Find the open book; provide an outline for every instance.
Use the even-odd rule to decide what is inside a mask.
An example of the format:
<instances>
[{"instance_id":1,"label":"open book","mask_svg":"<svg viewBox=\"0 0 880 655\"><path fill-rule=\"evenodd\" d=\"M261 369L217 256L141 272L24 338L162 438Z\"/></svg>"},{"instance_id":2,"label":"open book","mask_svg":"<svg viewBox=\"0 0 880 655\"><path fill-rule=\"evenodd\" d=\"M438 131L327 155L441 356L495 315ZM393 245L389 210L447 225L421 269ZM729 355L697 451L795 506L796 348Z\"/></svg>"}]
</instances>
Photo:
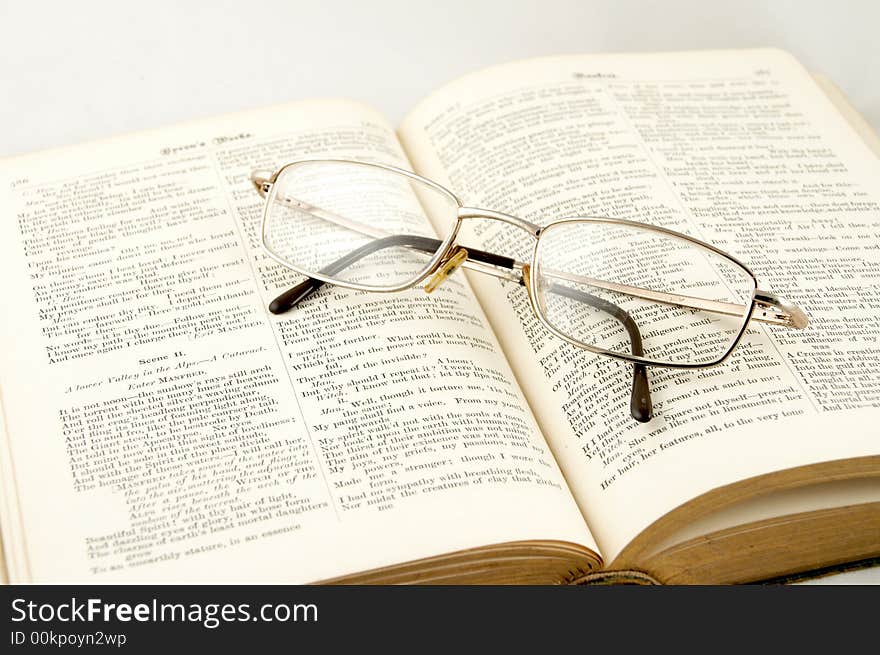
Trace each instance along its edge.
<instances>
[{"instance_id":1,"label":"open book","mask_svg":"<svg viewBox=\"0 0 880 655\"><path fill-rule=\"evenodd\" d=\"M551 57L487 69L454 81L421 102L397 129L369 107L341 100L314 100L216 118L0 162L2 321L0 340L2 538L9 579L16 582L571 582L592 571L636 569L665 582L734 582L756 580L880 555L880 166L875 155L806 71L783 51L753 51ZM459 270L435 293L371 294L326 286L290 313L275 317L265 309L273 296L302 279L275 263L260 247L261 200L248 178L250 171L313 157L350 157L408 168L448 186L468 205L508 212L539 223L566 215L626 217L683 230L731 252L810 315L810 327L797 332L753 323L733 359L717 367L698 371L650 370L656 417L643 425L628 416L628 366L573 347L538 328L520 288L501 280ZM500 224L485 222L468 237L468 245L516 257L525 245Z\"/></svg>"}]
</instances>

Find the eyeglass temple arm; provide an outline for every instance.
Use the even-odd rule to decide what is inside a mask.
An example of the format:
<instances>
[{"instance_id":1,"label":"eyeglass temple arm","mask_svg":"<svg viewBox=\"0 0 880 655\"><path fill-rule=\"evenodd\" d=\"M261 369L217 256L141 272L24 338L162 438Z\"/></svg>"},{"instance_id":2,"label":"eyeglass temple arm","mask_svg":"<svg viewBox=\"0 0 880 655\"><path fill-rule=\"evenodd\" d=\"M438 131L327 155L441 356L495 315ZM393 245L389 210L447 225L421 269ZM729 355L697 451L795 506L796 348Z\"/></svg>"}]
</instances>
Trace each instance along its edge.
<instances>
[{"instance_id":1,"label":"eyeglass temple arm","mask_svg":"<svg viewBox=\"0 0 880 655\"><path fill-rule=\"evenodd\" d=\"M319 272L326 275L333 275L378 250L393 247L407 247L433 254L442 246L441 240L414 235L392 235L369 242L333 262ZM628 313L616 305L585 292L559 285L552 285L549 290L590 305L609 314L621 322L629 337L633 356L644 356L642 340L638 326ZM635 363L630 406L631 414L637 421L646 422L652 418L652 404L646 366ZM324 281L307 277L304 281L279 295L269 304L269 310L274 314L284 313L298 304L322 286ZM466 247L468 258L480 263L514 270L517 261L512 258ZM520 275L519 284L526 284Z\"/></svg>"},{"instance_id":2,"label":"eyeglass temple arm","mask_svg":"<svg viewBox=\"0 0 880 655\"><path fill-rule=\"evenodd\" d=\"M620 322L628 334L632 354L642 358L645 354L641 334L637 324L630 314L620 307L610 302L582 291L561 285L551 284L546 290L590 305L612 316ZM652 418L652 403L646 365L636 363L634 369L630 406L631 414L637 421L646 422Z\"/></svg>"}]
</instances>

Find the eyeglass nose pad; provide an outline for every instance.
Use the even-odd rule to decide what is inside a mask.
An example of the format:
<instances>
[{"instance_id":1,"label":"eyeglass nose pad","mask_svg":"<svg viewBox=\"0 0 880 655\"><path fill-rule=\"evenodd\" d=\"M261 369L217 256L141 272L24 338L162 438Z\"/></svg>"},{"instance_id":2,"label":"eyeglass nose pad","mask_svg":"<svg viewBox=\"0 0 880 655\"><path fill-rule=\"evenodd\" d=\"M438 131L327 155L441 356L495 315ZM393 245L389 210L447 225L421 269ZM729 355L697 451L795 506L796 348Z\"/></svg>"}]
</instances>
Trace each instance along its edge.
<instances>
[{"instance_id":1,"label":"eyeglass nose pad","mask_svg":"<svg viewBox=\"0 0 880 655\"><path fill-rule=\"evenodd\" d=\"M536 299L533 297L531 287L531 266L528 264L524 264L521 269L522 277L522 284L525 288L533 314L537 317L538 315L536 304Z\"/></svg>"},{"instance_id":2,"label":"eyeglass nose pad","mask_svg":"<svg viewBox=\"0 0 880 655\"><path fill-rule=\"evenodd\" d=\"M444 281L458 268L467 260L468 256L467 250L457 245L455 250L451 256L443 262L424 288L425 292L430 294L441 286Z\"/></svg>"}]
</instances>

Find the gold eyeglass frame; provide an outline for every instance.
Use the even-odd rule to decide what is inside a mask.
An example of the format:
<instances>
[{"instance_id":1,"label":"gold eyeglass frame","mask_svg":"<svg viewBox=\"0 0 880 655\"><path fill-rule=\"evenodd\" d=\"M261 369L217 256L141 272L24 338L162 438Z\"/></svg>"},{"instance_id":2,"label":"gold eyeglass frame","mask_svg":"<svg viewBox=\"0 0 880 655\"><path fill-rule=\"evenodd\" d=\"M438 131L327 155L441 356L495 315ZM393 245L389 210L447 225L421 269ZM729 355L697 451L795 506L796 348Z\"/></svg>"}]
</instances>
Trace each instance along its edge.
<instances>
[{"instance_id":1,"label":"gold eyeglass frame","mask_svg":"<svg viewBox=\"0 0 880 655\"><path fill-rule=\"evenodd\" d=\"M626 219L588 216L564 217L542 226L512 215L491 210L465 206L456 195L442 185L408 170L387 164L360 160L316 158L297 160L286 164L273 172L254 170L249 178L259 194L266 199L260 229L261 246L272 259L285 267L311 279L350 289L382 293L399 292L416 286L431 276L441 275L432 286L436 287L459 266L523 285L527 292L531 309L538 321L553 334L567 342L589 352L638 365L679 369L701 369L718 365L728 359L743 337L750 321L800 329L806 327L808 320L802 309L773 292L760 289L754 274L746 265L730 254L710 244L685 234L662 227ZM537 276L531 275L533 263L540 260L541 236L555 227L572 223L597 223L617 225L658 233L714 254L743 271L750 282L751 292L747 304L729 303L669 293L561 273L563 279L638 297L664 304L735 316L742 314L743 320L724 353L716 359L708 362L667 362L606 349L583 342L562 332L547 319L540 304ZM382 287L341 280L317 271L305 270L274 252L267 239L267 226L270 209L276 200L291 203L347 228L375 238L389 235L380 230L331 213L293 198L278 198L277 179L289 168L308 163L344 164L374 168L404 176L447 196L458 207L456 221L436 252L414 278L398 285ZM494 265L468 258L467 249L455 243L463 222L472 219L497 220L518 228L536 240L530 262L513 261L512 269L508 271Z\"/></svg>"}]
</instances>

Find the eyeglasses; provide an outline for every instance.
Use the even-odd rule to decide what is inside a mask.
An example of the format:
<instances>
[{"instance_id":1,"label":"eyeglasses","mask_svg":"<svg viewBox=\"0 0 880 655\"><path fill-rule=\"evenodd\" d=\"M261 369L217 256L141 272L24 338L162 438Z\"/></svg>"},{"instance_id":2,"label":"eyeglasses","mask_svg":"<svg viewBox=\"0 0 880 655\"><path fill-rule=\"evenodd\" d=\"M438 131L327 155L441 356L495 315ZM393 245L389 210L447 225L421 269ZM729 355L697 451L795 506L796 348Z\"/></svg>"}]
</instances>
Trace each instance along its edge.
<instances>
[{"instance_id":1,"label":"eyeglasses","mask_svg":"<svg viewBox=\"0 0 880 655\"><path fill-rule=\"evenodd\" d=\"M276 315L288 311L326 283L363 291L398 292L425 282L429 294L460 266L523 285L536 319L553 334L581 349L634 364L630 412L637 421L649 421L653 413L646 366L692 369L714 366L728 358L743 336L750 320L794 328L805 328L808 318L798 307L771 292L759 290L754 274L734 257L713 246L680 232L623 219L598 217L561 218L542 225L499 212L464 206L452 192L428 179L394 166L360 161L330 159L293 161L273 173L253 171L251 181L266 200L261 229L262 245L271 258L308 279L275 297L268 309ZM486 218L514 226L536 240L529 263L456 243L464 221ZM441 228L442 238L436 238L425 215Z\"/></svg>"}]
</instances>

